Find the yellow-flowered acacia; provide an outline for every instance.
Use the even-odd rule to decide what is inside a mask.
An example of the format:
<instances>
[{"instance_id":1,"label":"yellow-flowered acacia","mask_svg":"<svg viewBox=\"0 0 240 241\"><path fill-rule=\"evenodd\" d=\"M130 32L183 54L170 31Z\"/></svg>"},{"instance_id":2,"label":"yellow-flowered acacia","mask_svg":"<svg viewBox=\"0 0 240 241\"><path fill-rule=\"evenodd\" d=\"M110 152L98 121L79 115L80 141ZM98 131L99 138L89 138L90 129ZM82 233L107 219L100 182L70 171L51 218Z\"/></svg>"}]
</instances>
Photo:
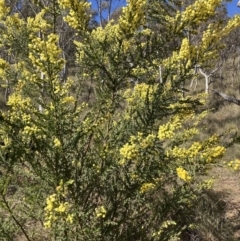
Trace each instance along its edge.
<instances>
[{"instance_id":1,"label":"yellow-flowered acacia","mask_svg":"<svg viewBox=\"0 0 240 241\"><path fill-rule=\"evenodd\" d=\"M205 62L214 56L220 45L219 36L225 36L239 24L239 18L235 17L225 26L214 24L207 25L199 42L193 43L184 32L187 28L191 30L203 24L214 14L221 1L197 1L181 12L175 10L175 1L129 0L118 21L110 21L103 27L89 28L91 6L89 2L82 0L49 1L48 7L38 6L39 13L32 17L23 18L18 14L12 14L1 0L0 5L0 15L1 27L0 43L5 52L13 55L11 60L2 56L0 60L0 77L4 84L10 81L12 86L6 109L0 116L1 157L0 161L1 171L5 174L0 177L0 212L6 214L0 225L0 229L10 235L3 238L11 240L20 233L28 240L171 240L179 238L184 229L197 220L185 219L193 214L195 201L201 197L202 191L212 184L201 180L201 175L224 154L226 148L221 145L219 136L214 135L203 139L199 137L201 121L208 112L196 110L199 105L205 105L200 96L184 97L178 91L183 81L189 80L193 73L192 67ZM63 52L60 46L60 36L52 25L55 20L49 12L53 12L71 26L76 34L76 76L69 76L63 83L60 74L67 60L62 58ZM89 82L94 96L86 97L86 86ZM10 195L7 187L18 186L16 193ZM21 202L21 210L15 208L17 202ZM39 225L28 226L34 221ZM84 103L89 99L90 104Z\"/></svg>"}]
</instances>

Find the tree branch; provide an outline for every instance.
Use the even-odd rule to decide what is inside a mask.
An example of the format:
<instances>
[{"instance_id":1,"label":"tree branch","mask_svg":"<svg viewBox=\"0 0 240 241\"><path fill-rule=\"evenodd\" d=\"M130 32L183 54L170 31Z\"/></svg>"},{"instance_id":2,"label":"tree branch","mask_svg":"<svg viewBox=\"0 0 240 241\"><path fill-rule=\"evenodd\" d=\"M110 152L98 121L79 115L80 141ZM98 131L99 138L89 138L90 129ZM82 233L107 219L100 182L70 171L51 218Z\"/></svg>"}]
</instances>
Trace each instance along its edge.
<instances>
[{"instance_id":1,"label":"tree branch","mask_svg":"<svg viewBox=\"0 0 240 241\"><path fill-rule=\"evenodd\" d=\"M221 97L225 100L229 102L233 103L240 106L240 99L235 98L237 97L231 96L230 96L217 90L211 89L213 92Z\"/></svg>"}]
</instances>

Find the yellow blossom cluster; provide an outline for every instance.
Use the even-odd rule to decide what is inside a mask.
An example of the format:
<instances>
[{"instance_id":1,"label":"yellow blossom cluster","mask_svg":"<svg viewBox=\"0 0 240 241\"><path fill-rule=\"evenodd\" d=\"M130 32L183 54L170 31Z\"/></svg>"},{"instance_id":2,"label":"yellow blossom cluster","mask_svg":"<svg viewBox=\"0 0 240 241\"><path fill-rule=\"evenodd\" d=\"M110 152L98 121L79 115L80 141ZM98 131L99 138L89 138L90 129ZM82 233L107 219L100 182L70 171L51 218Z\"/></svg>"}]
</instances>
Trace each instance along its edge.
<instances>
[{"instance_id":1,"label":"yellow blossom cluster","mask_svg":"<svg viewBox=\"0 0 240 241\"><path fill-rule=\"evenodd\" d=\"M234 29L240 25L240 16L238 15L236 15L228 21L226 26L224 28L220 28L219 24L210 23L207 28L206 31L204 31L201 42L201 46L200 47L202 52L207 51L207 50L212 43L216 43L216 40L219 40L226 36Z\"/></svg>"},{"instance_id":2,"label":"yellow blossom cluster","mask_svg":"<svg viewBox=\"0 0 240 241\"><path fill-rule=\"evenodd\" d=\"M158 137L161 140L167 139L171 139L176 136L178 130L182 128L184 123L186 123L191 120L193 120L195 116L193 112L188 110L185 111L176 115L172 117L170 121L169 121L165 124L159 126ZM184 134L187 135L187 131L189 135L196 133L198 133L198 132L195 127L191 129L186 131Z\"/></svg>"},{"instance_id":3,"label":"yellow blossom cluster","mask_svg":"<svg viewBox=\"0 0 240 241\"><path fill-rule=\"evenodd\" d=\"M144 148L152 147L154 144L154 140L155 142L156 136L154 134L150 134L145 137L147 138L142 138L142 142L141 140L140 145L143 149Z\"/></svg>"},{"instance_id":4,"label":"yellow blossom cluster","mask_svg":"<svg viewBox=\"0 0 240 241\"><path fill-rule=\"evenodd\" d=\"M199 183L199 188L202 189L211 189L212 188L214 183L214 179L210 179L203 181L200 185Z\"/></svg>"},{"instance_id":5,"label":"yellow blossom cluster","mask_svg":"<svg viewBox=\"0 0 240 241\"><path fill-rule=\"evenodd\" d=\"M184 38L182 41L181 46L179 53L179 57L178 55L179 60L188 59L189 57L190 56L191 56L192 47L191 46L188 38Z\"/></svg>"},{"instance_id":6,"label":"yellow blossom cluster","mask_svg":"<svg viewBox=\"0 0 240 241\"><path fill-rule=\"evenodd\" d=\"M188 160L188 162L192 162L197 158L202 161L206 163L212 162L213 161L218 158L222 157L226 150L226 148L222 146L216 145L218 140L219 139L215 136L211 136L207 141L199 142L195 142L188 148L176 146L167 150L166 153L169 159L170 158L174 158L178 160Z\"/></svg>"},{"instance_id":7,"label":"yellow blossom cluster","mask_svg":"<svg viewBox=\"0 0 240 241\"><path fill-rule=\"evenodd\" d=\"M172 220L167 220L165 221L161 224L161 226L158 230L158 231L153 233L152 235L153 237L157 237L161 235L161 233L162 233L168 228L170 227L168 226L174 226L178 224L174 221ZM171 238L171 240L179 240L179 238L174 236L174 237Z\"/></svg>"},{"instance_id":8,"label":"yellow blossom cluster","mask_svg":"<svg viewBox=\"0 0 240 241\"><path fill-rule=\"evenodd\" d=\"M7 77L7 73L9 69L9 67L10 67L8 62L1 58L0 59L0 75L2 79L5 79Z\"/></svg>"},{"instance_id":9,"label":"yellow blossom cluster","mask_svg":"<svg viewBox=\"0 0 240 241\"><path fill-rule=\"evenodd\" d=\"M11 146L12 142L11 138L9 138L9 137L2 129L0 133L1 140L3 140L4 144L5 145L1 145L0 148L1 152L2 150L6 151L4 150L9 150L9 146Z\"/></svg>"},{"instance_id":10,"label":"yellow blossom cluster","mask_svg":"<svg viewBox=\"0 0 240 241\"><path fill-rule=\"evenodd\" d=\"M15 13L15 14L7 16L5 21L4 22L5 27L6 25L6 29L8 36L4 34L3 34L2 38L6 40L8 39L10 40L15 38L13 37L19 36L20 32L24 30L25 24L24 20L19 17L19 14Z\"/></svg>"},{"instance_id":11,"label":"yellow blossom cluster","mask_svg":"<svg viewBox=\"0 0 240 241\"><path fill-rule=\"evenodd\" d=\"M112 21L109 21L104 28L100 26L94 29L90 32L85 34L85 38L81 41L74 41L77 48L77 62L83 62L88 61L89 57L88 52L93 50L90 48L94 48L95 53L99 61L110 69L113 61L118 63L119 56L121 59L120 52L126 52L131 47L128 42L123 39L123 37L121 42L120 40L121 36L119 36L118 29L117 25ZM113 53L117 53L111 55L111 59L110 61L109 56L105 50L100 46L107 45L109 50ZM99 73L96 69L96 71L91 72L91 76L97 79L99 78ZM84 78L88 78L90 74L89 72L84 72L83 75ZM89 48L90 44L93 47Z\"/></svg>"},{"instance_id":12,"label":"yellow blossom cluster","mask_svg":"<svg viewBox=\"0 0 240 241\"><path fill-rule=\"evenodd\" d=\"M149 28L146 28L142 30L141 33L142 34L146 36L150 36L152 32L153 31Z\"/></svg>"},{"instance_id":13,"label":"yellow blossom cluster","mask_svg":"<svg viewBox=\"0 0 240 241\"><path fill-rule=\"evenodd\" d=\"M67 104L75 101L75 98L72 96L70 95L69 97L69 91L73 84L73 80L68 78L65 83L62 83L57 77L53 79L52 79L51 83L53 92L52 94L57 97L57 95L60 99L60 103L63 105L67 105Z\"/></svg>"},{"instance_id":14,"label":"yellow blossom cluster","mask_svg":"<svg viewBox=\"0 0 240 241\"><path fill-rule=\"evenodd\" d=\"M123 96L126 100L129 106L138 106L145 102L148 97L148 101L150 101L153 99L153 95L157 88L157 85L149 85L145 83L140 83L142 84L138 84L132 89L127 89L123 95Z\"/></svg>"},{"instance_id":15,"label":"yellow blossom cluster","mask_svg":"<svg viewBox=\"0 0 240 241\"><path fill-rule=\"evenodd\" d=\"M192 64L193 60L196 56L196 47L191 45L187 37L182 40L181 46L179 51L174 51L171 56L163 60L162 64L166 67L176 68L177 69L182 68L182 66L187 69L192 67ZM177 77L176 75L175 80Z\"/></svg>"},{"instance_id":16,"label":"yellow blossom cluster","mask_svg":"<svg viewBox=\"0 0 240 241\"><path fill-rule=\"evenodd\" d=\"M173 103L172 103L167 107L171 110L178 110L178 113L182 115L187 117L187 119L191 120L195 119L194 125L198 125L196 124L198 123L210 112L207 110L200 113L196 116L191 108L190 109L191 105L190 103L195 101L199 101L202 105L206 104L207 96L209 96L205 93L201 93L194 96L188 96L183 98L181 94L179 96L178 94L179 102ZM167 83L169 84L166 84L166 91L169 91L172 87L171 83Z\"/></svg>"},{"instance_id":17,"label":"yellow blossom cluster","mask_svg":"<svg viewBox=\"0 0 240 241\"><path fill-rule=\"evenodd\" d=\"M200 142L195 142L189 147L191 148L186 148L175 146L166 152L168 157L173 157L179 160L183 160L186 159L190 160L194 158L198 155L200 150L204 148L203 147Z\"/></svg>"},{"instance_id":18,"label":"yellow blossom cluster","mask_svg":"<svg viewBox=\"0 0 240 241\"><path fill-rule=\"evenodd\" d=\"M130 144L129 143L125 144L120 150L120 153L123 158L124 158L121 162L121 164L124 164L125 162L125 160L130 160L136 158L137 156L138 151L137 148L136 144Z\"/></svg>"},{"instance_id":19,"label":"yellow blossom cluster","mask_svg":"<svg viewBox=\"0 0 240 241\"><path fill-rule=\"evenodd\" d=\"M51 228L56 222L61 221L72 224L71 223L73 222L74 216L70 211L71 207L71 205L69 202L65 201L64 200L67 195L67 186L73 183L73 181L71 180L65 183L61 180L59 186L56 187L56 193L53 194L49 196L46 200L45 215L44 227L47 228Z\"/></svg>"},{"instance_id":20,"label":"yellow blossom cluster","mask_svg":"<svg viewBox=\"0 0 240 241\"><path fill-rule=\"evenodd\" d=\"M140 193L143 193L141 194L148 192L152 190L154 190L154 189L156 185L152 183L146 183L142 184L142 185L140 189Z\"/></svg>"},{"instance_id":21,"label":"yellow blossom cluster","mask_svg":"<svg viewBox=\"0 0 240 241\"><path fill-rule=\"evenodd\" d=\"M76 100L75 99L73 96L67 96L61 99L61 104L68 104L75 103Z\"/></svg>"},{"instance_id":22,"label":"yellow blossom cluster","mask_svg":"<svg viewBox=\"0 0 240 241\"><path fill-rule=\"evenodd\" d=\"M14 92L13 94L9 96L9 99L7 104L13 108L13 110L27 112L31 110L32 106L32 102L30 98L23 98L21 94L18 92Z\"/></svg>"},{"instance_id":23,"label":"yellow blossom cluster","mask_svg":"<svg viewBox=\"0 0 240 241\"><path fill-rule=\"evenodd\" d=\"M27 22L26 26L28 30L29 29L31 33L30 37L34 38L34 33L39 33L41 30L41 33L47 32L45 31L51 27L51 26L44 17L44 16L46 13L46 9L42 9L39 13L35 14L37 15L33 17L29 17L27 18Z\"/></svg>"},{"instance_id":24,"label":"yellow blossom cluster","mask_svg":"<svg viewBox=\"0 0 240 241\"><path fill-rule=\"evenodd\" d=\"M182 121L180 117L181 116L174 116L172 119L172 120L165 124L160 126L159 129L158 136L160 140L169 139L173 138L175 135L175 131L181 128L182 126Z\"/></svg>"},{"instance_id":25,"label":"yellow blossom cluster","mask_svg":"<svg viewBox=\"0 0 240 241\"><path fill-rule=\"evenodd\" d=\"M23 124L23 128L18 132L21 133L21 137L23 142L29 142L29 141L33 135L36 139L40 139L45 138L45 137L44 133L39 126L32 122L32 117L35 110L36 112L35 108L32 103L30 98L25 98L18 92L19 93L16 92L11 95L10 96L7 104L12 108L10 109L15 111L13 111L8 113L4 116L12 123L21 123Z\"/></svg>"},{"instance_id":26,"label":"yellow blossom cluster","mask_svg":"<svg viewBox=\"0 0 240 241\"><path fill-rule=\"evenodd\" d=\"M122 49L124 54L127 54L129 50L132 50L133 52L134 45L134 41L130 39L129 40L123 39L122 45Z\"/></svg>"},{"instance_id":27,"label":"yellow blossom cluster","mask_svg":"<svg viewBox=\"0 0 240 241\"><path fill-rule=\"evenodd\" d=\"M211 44L215 39L216 38L221 38L219 30L217 25L213 23L209 24L207 28L204 32L201 40L202 44L201 42L201 47L202 51L206 51L207 49Z\"/></svg>"},{"instance_id":28,"label":"yellow blossom cluster","mask_svg":"<svg viewBox=\"0 0 240 241\"><path fill-rule=\"evenodd\" d=\"M203 21L207 19L208 17L213 15L215 13L215 9L221 4L221 0L212 0L206 1L198 0L193 3L193 4L186 8L182 15L182 20L183 22L192 21L199 23L199 21Z\"/></svg>"},{"instance_id":29,"label":"yellow blossom cluster","mask_svg":"<svg viewBox=\"0 0 240 241\"><path fill-rule=\"evenodd\" d=\"M236 159L231 161L228 163L228 166L234 170L240 170L240 159Z\"/></svg>"},{"instance_id":30,"label":"yellow blossom cluster","mask_svg":"<svg viewBox=\"0 0 240 241\"><path fill-rule=\"evenodd\" d=\"M25 126L22 132L22 134L25 136L29 136L30 138L33 134L36 138L37 137L41 138L43 134L42 133L41 129L37 126L32 124L32 126Z\"/></svg>"},{"instance_id":31,"label":"yellow blossom cluster","mask_svg":"<svg viewBox=\"0 0 240 241\"><path fill-rule=\"evenodd\" d=\"M220 0L207 0L209 1L201 0L196 0L194 3L189 6L182 12L178 11L174 17L167 17L166 20L170 22L168 23L173 23L178 22L178 28L175 30L177 31L184 26L190 24L195 24L197 25L204 21L205 21L210 17L215 14L215 9L220 5L222 1Z\"/></svg>"},{"instance_id":32,"label":"yellow blossom cluster","mask_svg":"<svg viewBox=\"0 0 240 241\"><path fill-rule=\"evenodd\" d=\"M10 8L4 7L4 2L3 4L1 0L0 7L0 23L2 27L0 29L1 34L0 43L0 47L8 45L10 51L14 45L14 41L16 44L16 40L19 41L20 36L27 35L29 31L26 27L25 21L20 17L18 13L10 14L8 13Z\"/></svg>"},{"instance_id":33,"label":"yellow blossom cluster","mask_svg":"<svg viewBox=\"0 0 240 241\"><path fill-rule=\"evenodd\" d=\"M202 65L218 57L219 54L218 50L221 46L220 42L222 38L226 37L227 35L237 27L240 26L240 15L236 15L228 21L225 27L218 22L210 23L206 29L203 33L201 41L195 45L191 44L190 43L188 38L184 38L182 41L181 46L179 51L173 51L172 55L162 61L163 67L172 69L174 68L178 71L183 68L191 68L193 63L197 61ZM178 11L174 17L166 17L169 22L169 26L175 26L174 31L178 32L184 30L182 29L196 28L196 26L205 21L215 13L215 9L221 4L222 0L214 0L206 1L198 0L186 8L183 12ZM175 80L177 77L175 75Z\"/></svg>"},{"instance_id":34,"label":"yellow blossom cluster","mask_svg":"<svg viewBox=\"0 0 240 241\"><path fill-rule=\"evenodd\" d=\"M133 75L134 76L141 76L147 73L148 73L148 69L144 67L145 68L141 67L138 66L134 68L131 70L131 72Z\"/></svg>"},{"instance_id":35,"label":"yellow blossom cluster","mask_svg":"<svg viewBox=\"0 0 240 241\"><path fill-rule=\"evenodd\" d=\"M0 19L3 18L4 18L9 14L7 13L11 10L10 9L9 7L6 7L5 0L0 0Z\"/></svg>"},{"instance_id":36,"label":"yellow blossom cluster","mask_svg":"<svg viewBox=\"0 0 240 241\"><path fill-rule=\"evenodd\" d=\"M137 135L133 136L130 137L129 143L127 143L121 148L120 149L120 154L122 158L121 157L120 164L122 165L131 160L131 161L136 162L138 157L140 157L143 151L147 149L152 149L150 148L154 146L154 141L156 140L156 136L154 134L150 134L145 137L142 135L144 134L139 132Z\"/></svg>"},{"instance_id":37,"label":"yellow blossom cluster","mask_svg":"<svg viewBox=\"0 0 240 241\"><path fill-rule=\"evenodd\" d=\"M55 73L60 71L62 69L64 61L60 57L61 51L59 47L57 45L59 40L59 36L55 34L49 34L46 40L42 40L41 38L37 37L35 37L29 45L28 45L30 53L29 54L29 58L34 66L35 66L41 71L46 74L47 74L51 71L49 71L49 66L52 66L52 69L56 71ZM50 63L47 66L46 63Z\"/></svg>"},{"instance_id":38,"label":"yellow blossom cluster","mask_svg":"<svg viewBox=\"0 0 240 241\"><path fill-rule=\"evenodd\" d=\"M174 111L178 110L178 114L174 115L168 122L159 126L158 137L161 140L170 139L175 141L179 140L180 141L186 141L190 139L199 133L199 129L198 126L201 120L207 115L208 111L204 111L201 113L197 115L194 112L186 101L194 101L196 97L203 103L204 103L205 97L206 96L198 95L194 97L190 97L182 98L182 102L178 103L170 104L168 108L173 111Z\"/></svg>"},{"instance_id":39,"label":"yellow blossom cluster","mask_svg":"<svg viewBox=\"0 0 240 241\"><path fill-rule=\"evenodd\" d=\"M58 0L59 5L64 9L69 10L68 14L64 19L70 26L77 30L86 30L89 20L91 17L90 9L91 3L86 1L68 0Z\"/></svg>"},{"instance_id":40,"label":"yellow blossom cluster","mask_svg":"<svg viewBox=\"0 0 240 241\"><path fill-rule=\"evenodd\" d=\"M226 36L237 27L240 26L240 15L236 15L228 21L227 25L223 28L222 28L217 24L212 23L208 25L207 29L204 31L200 45L198 47L198 54L200 58L201 56L203 63L214 58L218 56L218 53L216 47L214 52L214 50L210 52L208 51L210 47L214 44L216 45L217 42Z\"/></svg>"},{"instance_id":41,"label":"yellow blossom cluster","mask_svg":"<svg viewBox=\"0 0 240 241\"><path fill-rule=\"evenodd\" d=\"M240 15L238 14L236 15L234 15L234 17L230 19L225 27L223 28L222 33L222 37L224 37L228 35L232 30L238 27L239 27L240 23Z\"/></svg>"},{"instance_id":42,"label":"yellow blossom cluster","mask_svg":"<svg viewBox=\"0 0 240 241\"><path fill-rule=\"evenodd\" d=\"M179 167L176 169L177 175L181 180L182 180L186 182L190 182L192 179L192 178L186 170L181 167Z\"/></svg>"},{"instance_id":43,"label":"yellow blossom cluster","mask_svg":"<svg viewBox=\"0 0 240 241\"><path fill-rule=\"evenodd\" d=\"M104 206L100 206L96 208L95 209L96 217L99 218L105 218L107 213L107 211L105 207Z\"/></svg>"},{"instance_id":44,"label":"yellow blossom cluster","mask_svg":"<svg viewBox=\"0 0 240 241\"><path fill-rule=\"evenodd\" d=\"M128 0L127 5L127 6L123 8L123 12L119 20L118 26L119 24L119 30L120 34L127 36L129 36L133 34L145 21L145 12L146 0Z\"/></svg>"},{"instance_id":45,"label":"yellow blossom cluster","mask_svg":"<svg viewBox=\"0 0 240 241\"><path fill-rule=\"evenodd\" d=\"M177 163L182 163L189 164L199 162L206 164L212 162L217 159L222 157L226 150L226 148L219 145L219 141L220 137L216 135L211 135L208 139L201 141L195 141L190 144L189 141L199 133L199 122L207 115L207 111L202 112L202 113L197 115L191 110L183 108L179 110L179 114L174 115L167 123L159 126L158 137L160 141L166 140L170 143L166 143L165 149L165 153L168 160L176 160ZM179 108L184 106L178 105L174 105L169 108Z\"/></svg>"},{"instance_id":46,"label":"yellow blossom cluster","mask_svg":"<svg viewBox=\"0 0 240 241\"><path fill-rule=\"evenodd\" d=\"M119 25L110 20L104 27L100 26L95 28L89 33L87 33L85 38L81 41L75 41L77 48L77 55L78 61L84 61L84 58L87 58L88 55L84 54L90 51L89 46L89 42L93 46L100 61L110 67L112 63L109 59L109 56L106 55L106 51L101 48L102 44L108 45L110 52L116 53L111 56L117 63L121 57L119 54L121 52L125 55L131 48L132 52L135 46L133 39L128 39L124 38L124 35L121 35L119 29ZM89 75L87 73L83 73L84 77L86 77ZM98 72L97 75L98 78Z\"/></svg>"},{"instance_id":47,"label":"yellow blossom cluster","mask_svg":"<svg viewBox=\"0 0 240 241\"><path fill-rule=\"evenodd\" d=\"M56 137L55 137L53 142L53 146L56 148L60 148L61 147L61 143L59 139Z\"/></svg>"},{"instance_id":48,"label":"yellow blossom cluster","mask_svg":"<svg viewBox=\"0 0 240 241\"><path fill-rule=\"evenodd\" d=\"M105 42L110 42L117 39L115 38L118 36L117 31L117 25L114 24L113 20L112 20L107 23L107 24L104 28L102 27L98 27L91 32L91 35L92 39L96 40L102 43Z\"/></svg>"},{"instance_id":49,"label":"yellow blossom cluster","mask_svg":"<svg viewBox=\"0 0 240 241\"><path fill-rule=\"evenodd\" d=\"M212 162L214 159L222 157L225 153L226 152L226 148L222 146L218 146L214 147L208 148L200 155L201 158L207 162Z\"/></svg>"}]
</instances>

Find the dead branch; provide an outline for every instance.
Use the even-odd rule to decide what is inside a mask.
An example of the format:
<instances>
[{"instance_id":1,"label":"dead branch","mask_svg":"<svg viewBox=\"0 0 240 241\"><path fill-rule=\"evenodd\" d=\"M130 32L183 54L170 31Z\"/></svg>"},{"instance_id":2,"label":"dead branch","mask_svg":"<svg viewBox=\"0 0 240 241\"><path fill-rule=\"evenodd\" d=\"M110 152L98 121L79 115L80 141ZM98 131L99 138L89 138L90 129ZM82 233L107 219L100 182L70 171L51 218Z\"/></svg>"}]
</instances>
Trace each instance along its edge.
<instances>
[{"instance_id":1,"label":"dead branch","mask_svg":"<svg viewBox=\"0 0 240 241\"><path fill-rule=\"evenodd\" d=\"M213 89L211 89L213 92L221 97L225 100L229 102L233 103L240 106L240 99L235 98L237 97L231 96L230 96L217 90Z\"/></svg>"}]
</instances>

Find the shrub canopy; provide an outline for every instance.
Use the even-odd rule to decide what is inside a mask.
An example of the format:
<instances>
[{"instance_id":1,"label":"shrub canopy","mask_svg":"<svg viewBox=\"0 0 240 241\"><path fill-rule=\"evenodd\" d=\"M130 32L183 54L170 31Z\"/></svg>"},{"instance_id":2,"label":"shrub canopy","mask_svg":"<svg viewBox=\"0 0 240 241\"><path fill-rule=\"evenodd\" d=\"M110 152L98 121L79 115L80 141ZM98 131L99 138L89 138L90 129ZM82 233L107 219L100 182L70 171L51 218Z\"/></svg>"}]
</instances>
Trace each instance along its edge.
<instances>
[{"instance_id":1,"label":"shrub canopy","mask_svg":"<svg viewBox=\"0 0 240 241\"><path fill-rule=\"evenodd\" d=\"M12 91L8 95L7 110L1 112L0 133L2 142L0 164L2 175L0 181L0 237L10 241L19 236L23 236L28 240L129 240L178 240L184 232L195 224L196 220L189 215L201 192L211 181L202 181L200 177L224 154L226 148L219 144L220 136L214 135L202 140L198 137L203 127L201 121L207 113L204 106L205 95L184 96L183 84L193 78L195 65L210 66L223 46L221 40L240 24L240 17L236 16L226 22L211 19L222 4L221 0L195 1L187 7L181 5L183 1L129 0L117 21L108 21L104 27L91 27L91 4L83 0L78 1L70 0L49 1L46 5L39 1L33 1L32 5L36 10L35 15L26 17L13 11L0 0L0 42L2 58L0 60L0 76L4 87ZM59 21L71 27L75 35L76 75L61 76L69 61L60 45L62 33L59 29Z\"/></svg>"}]
</instances>

